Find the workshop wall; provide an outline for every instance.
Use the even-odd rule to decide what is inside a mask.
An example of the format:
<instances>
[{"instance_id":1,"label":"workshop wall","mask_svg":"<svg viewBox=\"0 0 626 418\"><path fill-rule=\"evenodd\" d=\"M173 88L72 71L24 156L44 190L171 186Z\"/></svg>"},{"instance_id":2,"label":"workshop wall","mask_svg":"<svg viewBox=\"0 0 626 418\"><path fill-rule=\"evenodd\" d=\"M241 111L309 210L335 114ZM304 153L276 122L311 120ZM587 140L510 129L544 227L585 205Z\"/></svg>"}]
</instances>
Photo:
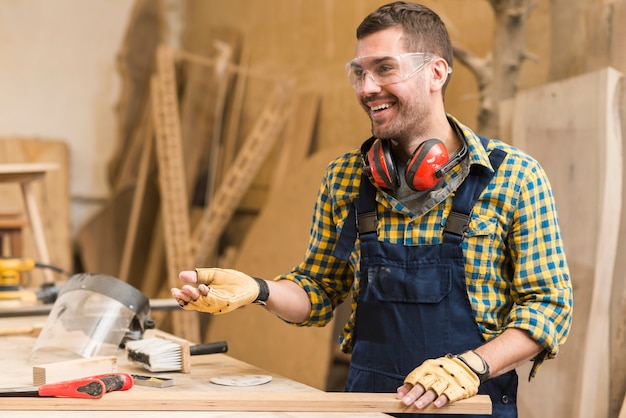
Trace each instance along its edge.
<instances>
[{"instance_id":1,"label":"workshop wall","mask_svg":"<svg viewBox=\"0 0 626 418\"><path fill-rule=\"evenodd\" d=\"M98 0L86 2L78 0L59 0L52 2L44 0L0 0L0 108L0 137L24 137L67 141L70 149L70 184L74 228L89 215L89 211L100 204L109 193L105 175L107 159L115 145L117 130L114 109L119 91L119 77L116 70L116 56L133 2Z\"/></svg>"},{"instance_id":2,"label":"workshop wall","mask_svg":"<svg viewBox=\"0 0 626 418\"><path fill-rule=\"evenodd\" d=\"M299 88L317 91L322 97L317 139L319 148L340 144L350 147L358 145L370 135L369 121L357 102L345 76L344 64L353 57L356 39L354 31L364 16L388 1L374 0L311 1L307 0L270 0L266 1L234 0L226 2L208 2L200 0L189 0L183 45L192 47L201 40L211 37L211 31L218 27L235 29L243 34L244 41L251 52L250 63L252 68L277 75L293 76L297 78ZM422 2L437 11L445 21L453 40L481 57L489 52L492 44L493 14L487 0L454 1L431 1ZM548 0L539 0L530 16L527 42L528 50L538 58L524 63L519 87L523 89L543 84L546 80L549 62ZM447 109L473 128L476 126L477 106L477 89L475 79L464 66L457 62L447 94Z\"/></svg>"},{"instance_id":3,"label":"workshop wall","mask_svg":"<svg viewBox=\"0 0 626 418\"><path fill-rule=\"evenodd\" d=\"M134 1L82 0L0 0L0 102L3 110L0 114L0 135L4 137L54 138L67 141L70 153L70 187L72 235L99 209L105 204L110 192L106 169L119 136L115 108L119 99L120 77L116 67L116 59ZM171 45L178 46L179 33L184 32L183 48L192 46L218 27L239 30L251 52L251 66L268 73L297 76L299 88L320 92L322 98L316 148L342 144L357 146L369 133L369 122L355 100L344 74L344 65L353 55L355 28L363 16L385 2L378 0L269 0L265 1L245 0L224 1L167 0ZM489 51L492 28L492 13L485 0L450 1L425 1L443 16L455 41L460 41L469 49L482 56ZM540 0L531 16L529 26L528 49L540 59L524 64L520 88L532 87L545 82L547 69L548 0ZM457 65L447 96L449 110L471 126L475 125L477 98L476 84L471 74L461 65Z\"/></svg>"}]
</instances>

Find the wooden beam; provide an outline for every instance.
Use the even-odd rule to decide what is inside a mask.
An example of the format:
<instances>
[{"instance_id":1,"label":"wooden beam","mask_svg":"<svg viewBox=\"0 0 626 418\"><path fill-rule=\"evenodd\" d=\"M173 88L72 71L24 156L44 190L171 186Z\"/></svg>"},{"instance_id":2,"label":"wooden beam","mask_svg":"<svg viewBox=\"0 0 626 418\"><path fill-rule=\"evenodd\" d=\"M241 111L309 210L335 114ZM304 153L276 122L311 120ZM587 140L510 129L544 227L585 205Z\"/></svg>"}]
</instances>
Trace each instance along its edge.
<instances>
[{"instance_id":1,"label":"wooden beam","mask_svg":"<svg viewBox=\"0 0 626 418\"><path fill-rule=\"evenodd\" d=\"M53 398L29 398L28 403L19 398L3 398L0 403L0 410L44 410L52 408L56 410L78 410L161 411L228 411L251 412L338 412L365 413L369 412L435 414L481 414L490 415L492 411L491 399L486 395L477 395L469 399L461 400L442 408L428 407L422 410L404 406L392 393L298 392L190 392L138 391L110 393L98 400L88 399Z\"/></svg>"}]
</instances>

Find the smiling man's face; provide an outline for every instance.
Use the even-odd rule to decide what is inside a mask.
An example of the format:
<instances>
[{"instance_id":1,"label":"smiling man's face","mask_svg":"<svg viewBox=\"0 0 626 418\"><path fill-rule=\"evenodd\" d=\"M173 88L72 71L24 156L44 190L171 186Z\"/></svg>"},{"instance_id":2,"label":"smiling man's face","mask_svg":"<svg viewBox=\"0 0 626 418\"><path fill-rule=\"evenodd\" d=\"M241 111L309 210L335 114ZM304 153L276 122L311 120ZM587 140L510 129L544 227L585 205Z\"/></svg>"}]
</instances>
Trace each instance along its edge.
<instances>
[{"instance_id":1,"label":"smiling man's face","mask_svg":"<svg viewBox=\"0 0 626 418\"><path fill-rule=\"evenodd\" d=\"M413 138L420 137L428 128L427 123L430 111L430 95L428 79L428 69L430 65L426 64L425 68L408 78L396 83L384 86L377 85L369 76L365 76L362 84L356 90L358 99L371 120L372 134L379 138L395 139L400 142L409 141ZM407 43L400 28L390 28L369 35L359 40L356 47L355 57L374 56L395 56L409 52L421 52L419 51L407 51L406 47Z\"/></svg>"}]
</instances>

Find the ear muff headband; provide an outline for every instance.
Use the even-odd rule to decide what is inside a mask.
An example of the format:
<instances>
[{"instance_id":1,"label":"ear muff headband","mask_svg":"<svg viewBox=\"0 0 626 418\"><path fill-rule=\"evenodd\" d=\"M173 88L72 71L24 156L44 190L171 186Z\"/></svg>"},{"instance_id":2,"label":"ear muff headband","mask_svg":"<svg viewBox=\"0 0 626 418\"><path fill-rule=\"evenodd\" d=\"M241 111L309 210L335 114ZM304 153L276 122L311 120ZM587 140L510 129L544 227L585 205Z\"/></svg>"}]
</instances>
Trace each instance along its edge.
<instances>
[{"instance_id":1,"label":"ear muff headband","mask_svg":"<svg viewBox=\"0 0 626 418\"><path fill-rule=\"evenodd\" d=\"M408 164L405 173L405 178L409 186L413 189L419 191L427 190L435 187L440 181L444 174L440 170L449 160L449 155L443 142L438 139L428 139L418 146Z\"/></svg>"}]
</instances>

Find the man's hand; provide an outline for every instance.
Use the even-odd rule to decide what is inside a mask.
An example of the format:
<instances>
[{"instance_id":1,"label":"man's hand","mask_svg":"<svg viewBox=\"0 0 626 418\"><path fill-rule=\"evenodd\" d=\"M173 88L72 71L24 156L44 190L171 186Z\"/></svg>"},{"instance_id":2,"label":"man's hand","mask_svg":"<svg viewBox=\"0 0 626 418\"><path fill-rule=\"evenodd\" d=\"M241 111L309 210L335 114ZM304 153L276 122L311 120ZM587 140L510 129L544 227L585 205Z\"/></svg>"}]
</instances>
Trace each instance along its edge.
<instances>
[{"instance_id":1,"label":"man's hand","mask_svg":"<svg viewBox=\"0 0 626 418\"><path fill-rule=\"evenodd\" d=\"M227 313L240 307L254 302L258 299L262 284L257 281L261 279L255 279L237 270L213 268L199 268L194 271L184 271L179 274L179 278L186 284L181 288L171 288L172 295L183 309L200 311L215 314Z\"/></svg>"},{"instance_id":2,"label":"man's hand","mask_svg":"<svg viewBox=\"0 0 626 418\"><path fill-rule=\"evenodd\" d=\"M437 407L441 407L450 402L470 397L478 393L480 382L479 377L465 363L455 356L449 355L437 359L427 360L406 376L403 386L398 388L398 396L405 405L414 404L419 410L432 403Z\"/></svg>"}]
</instances>

